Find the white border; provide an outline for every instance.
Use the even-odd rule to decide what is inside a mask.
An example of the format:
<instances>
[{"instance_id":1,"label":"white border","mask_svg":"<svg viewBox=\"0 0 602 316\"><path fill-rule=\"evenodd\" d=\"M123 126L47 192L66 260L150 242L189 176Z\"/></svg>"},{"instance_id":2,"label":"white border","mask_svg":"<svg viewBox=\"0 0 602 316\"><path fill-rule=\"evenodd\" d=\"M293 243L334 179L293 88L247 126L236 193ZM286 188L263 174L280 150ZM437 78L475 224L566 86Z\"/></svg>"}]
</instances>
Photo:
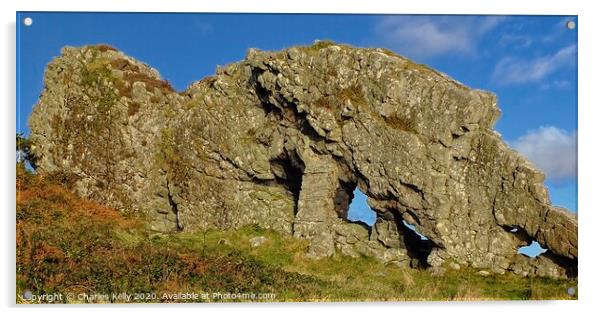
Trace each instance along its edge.
<instances>
[{"instance_id":1,"label":"white border","mask_svg":"<svg viewBox=\"0 0 602 316\"><path fill-rule=\"evenodd\" d=\"M559 0L535 1L476 1L464 0L449 1L445 0L436 0L397 2L385 0L355 1L316 0L294 1L263 0L259 1L238 0L204 1L195 2L184 0L177 0L163 1L159 0L99 1L44 1L24 0L19 2L17 10L25 11L29 10L42 11L113 11L152 12L249 12L282 13L368 13L381 14L394 13L417 14L421 13L430 14L536 14L563 15L571 15L580 13L581 4L579 0L570 2Z\"/></svg>"},{"instance_id":2,"label":"white border","mask_svg":"<svg viewBox=\"0 0 602 316\"><path fill-rule=\"evenodd\" d=\"M600 61L602 54L599 41L602 17L596 8L595 1L562 0L530 1L493 0L483 1L459 0L422 0L396 3L392 0L348 1L309 0L286 3L275 0L256 2L240 0L226 0L202 2L194 2L190 0L134 0L126 1L106 0L90 2L61 0L47 1L22 0L9 3L2 1L0 13L3 22L1 58L3 74L0 78L0 94L3 98L0 116L4 121L2 125L3 165L6 169L1 191L5 202L2 238L5 252L1 261L2 281L1 291L2 307L10 314L46 314L79 315L83 313L95 315L118 312L131 313L134 306L101 306L97 308L56 308L46 307L26 308L14 306L14 257L14 210L15 202L13 138L15 130L15 11L119 11L142 12L274 12L335 13L409 13L440 14L531 14L578 15L579 53L579 213L581 259L579 265L579 301L533 302L452 302L345 304L328 303L316 304L274 304L168 305L136 306L145 309L143 313L164 314L167 308L176 308L178 313L194 308L197 313L223 313L227 307L234 313L270 315L314 313L317 307L322 312L342 314L402 313L410 315L421 315L425 313L475 315L506 315L510 313L581 314L591 308L599 301L600 285L600 250L597 244L599 239L601 218L598 197L600 190L595 180L602 176L600 172L600 145L601 125L599 87L602 83Z\"/></svg>"}]
</instances>

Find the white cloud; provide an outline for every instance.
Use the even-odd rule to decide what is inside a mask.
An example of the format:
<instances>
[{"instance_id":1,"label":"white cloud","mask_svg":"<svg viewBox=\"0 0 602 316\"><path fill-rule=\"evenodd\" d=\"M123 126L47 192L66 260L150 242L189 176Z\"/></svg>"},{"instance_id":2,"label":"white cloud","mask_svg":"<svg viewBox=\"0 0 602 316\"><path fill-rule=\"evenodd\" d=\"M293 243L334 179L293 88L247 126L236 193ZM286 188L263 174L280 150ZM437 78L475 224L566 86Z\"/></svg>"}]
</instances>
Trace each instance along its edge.
<instances>
[{"instance_id":1,"label":"white cloud","mask_svg":"<svg viewBox=\"0 0 602 316\"><path fill-rule=\"evenodd\" d=\"M420 16L391 16L382 19L377 25L375 30L378 36L393 48L414 58L419 57L425 58L443 54L451 53L465 55L472 55L476 54L478 41L483 35L496 27L504 18L499 16L478 17L468 16L438 16L434 17Z\"/></svg>"},{"instance_id":2,"label":"white cloud","mask_svg":"<svg viewBox=\"0 0 602 316\"><path fill-rule=\"evenodd\" d=\"M495 67L493 74L493 80L498 83L503 84L519 84L539 81L558 70L575 64L576 52L577 46L574 44L563 48L554 54L532 59L522 59L511 57L507 57L500 60Z\"/></svg>"},{"instance_id":3,"label":"white cloud","mask_svg":"<svg viewBox=\"0 0 602 316\"><path fill-rule=\"evenodd\" d=\"M571 132L552 126L543 126L538 129L529 131L524 135L509 144L526 157L545 173L548 179L555 182L561 182L567 180L576 178L577 174L577 134L576 130Z\"/></svg>"}]
</instances>

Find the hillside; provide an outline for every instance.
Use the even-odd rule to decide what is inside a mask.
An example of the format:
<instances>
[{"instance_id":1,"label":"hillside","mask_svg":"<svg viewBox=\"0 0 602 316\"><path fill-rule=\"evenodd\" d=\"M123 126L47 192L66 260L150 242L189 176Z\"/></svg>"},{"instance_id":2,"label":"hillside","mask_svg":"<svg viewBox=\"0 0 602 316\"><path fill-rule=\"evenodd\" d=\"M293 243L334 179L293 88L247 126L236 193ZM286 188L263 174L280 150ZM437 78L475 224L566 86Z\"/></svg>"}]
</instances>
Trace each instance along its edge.
<instances>
[{"instance_id":1,"label":"hillside","mask_svg":"<svg viewBox=\"0 0 602 316\"><path fill-rule=\"evenodd\" d=\"M578 297L567 295L567 288L576 286L576 280L559 280L543 277L521 277L513 274L482 276L472 269L451 270L440 276L434 276L428 271L387 265L369 257L352 258L338 253L331 257L315 260L304 256L308 246L307 241L255 226L247 226L237 230L210 230L187 233L157 234L145 230L145 220L133 214L124 214L113 209L76 196L69 188L73 181L61 174L43 177L31 174L19 164L17 171L17 303L33 303L20 297L26 290L35 293L61 293L64 299L56 301L65 303L108 302L259 301L353 301L398 300L487 300L572 299ZM177 293L199 293L197 300L175 299ZM139 298L111 297L121 293L153 293ZM266 295L228 298L227 293ZM249 241L256 237L266 237L254 240L260 244L253 247ZM222 297L213 297L214 293L221 293Z\"/></svg>"}]
</instances>

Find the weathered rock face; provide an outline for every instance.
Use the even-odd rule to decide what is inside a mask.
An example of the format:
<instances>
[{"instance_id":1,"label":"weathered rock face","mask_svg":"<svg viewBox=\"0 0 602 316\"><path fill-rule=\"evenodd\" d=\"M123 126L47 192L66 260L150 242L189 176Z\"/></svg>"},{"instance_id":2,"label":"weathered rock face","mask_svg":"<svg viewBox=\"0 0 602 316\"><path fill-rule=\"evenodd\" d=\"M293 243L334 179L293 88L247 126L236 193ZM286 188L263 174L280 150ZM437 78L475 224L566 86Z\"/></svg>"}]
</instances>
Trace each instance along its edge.
<instances>
[{"instance_id":1,"label":"weathered rock face","mask_svg":"<svg viewBox=\"0 0 602 316\"><path fill-rule=\"evenodd\" d=\"M151 228L160 231L195 230L210 228L235 228L251 223L311 240L307 255L315 257L329 256L338 251L348 256L370 255L395 264L429 267L437 271L449 267L469 266L501 273L512 271L523 275L576 276L577 254L577 217L550 204L542 173L504 143L491 128L499 114L495 97L487 92L470 89L440 73L382 49L362 49L322 42L309 47L296 47L278 52L249 51L245 60L219 69L216 75L197 82L178 94L151 68L106 46L67 48L47 67L44 91L30 119L35 154L40 157L40 172L67 172L76 175L78 193L118 208L147 214ZM347 221L347 210L357 186L369 197L369 205L378 215L374 227ZM550 251L533 261L516 254L518 248L534 240ZM405 220L429 239L424 241L404 224Z\"/></svg>"}]
</instances>

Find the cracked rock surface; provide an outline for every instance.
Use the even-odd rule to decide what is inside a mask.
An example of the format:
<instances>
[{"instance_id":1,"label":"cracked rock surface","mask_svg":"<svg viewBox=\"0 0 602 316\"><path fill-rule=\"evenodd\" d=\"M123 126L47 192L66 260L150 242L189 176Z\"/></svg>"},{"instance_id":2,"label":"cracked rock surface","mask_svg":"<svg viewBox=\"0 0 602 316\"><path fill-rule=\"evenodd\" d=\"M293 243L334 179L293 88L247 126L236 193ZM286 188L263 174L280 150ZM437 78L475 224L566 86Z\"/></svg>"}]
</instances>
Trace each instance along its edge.
<instances>
[{"instance_id":1,"label":"cracked rock surface","mask_svg":"<svg viewBox=\"0 0 602 316\"><path fill-rule=\"evenodd\" d=\"M550 204L543 173L502 141L492 128L499 114L495 96L488 92L471 89L438 72L382 49L363 49L319 41L315 45L272 52L250 49L243 61L218 68L216 75L195 82L182 92L176 92L152 68L108 46L67 47L47 67L42 95L29 120L34 153L39 157L39 172L68 174L74 178L74 186L78 194L126 211L143 213L148 219L150 229L163 232L235 228L252 223L309 240L308 256L319 258L339 252L349 256L368 255L399 266L428 267L436 272L451 267L468 266L497 273L567 277L577 276L577 216ZM348 207L356 187L368 196L368 203L378 216L373 227L347 220ZM549 251L534 260L517 254L517 249L535 240ZM427 240L421 238L404 224L412 224Z\"/></svg>"}]
</instances>

